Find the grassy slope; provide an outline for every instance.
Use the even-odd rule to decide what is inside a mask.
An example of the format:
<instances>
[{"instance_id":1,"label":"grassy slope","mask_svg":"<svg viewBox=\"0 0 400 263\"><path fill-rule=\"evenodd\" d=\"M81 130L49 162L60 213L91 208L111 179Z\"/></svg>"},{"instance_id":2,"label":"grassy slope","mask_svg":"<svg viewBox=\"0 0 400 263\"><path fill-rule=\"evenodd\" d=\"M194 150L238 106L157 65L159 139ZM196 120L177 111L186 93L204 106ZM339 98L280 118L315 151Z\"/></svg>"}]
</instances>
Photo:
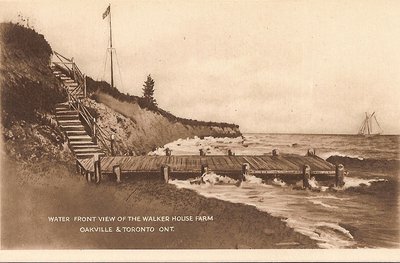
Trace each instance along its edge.
<instances>
[{"instance_id":1,"label":"grassy slope","mask_svg":"<svg viewBox=\"0 0 400 263\"><path fill-rule=\"evenodd\" d=\"M0 75L2 114L2 124L7 127L15 120L24 120L30 122L38 121L35 117L37 112L50 112L55 103L63 101L65 96L60 88L49 67L50 63L51 48L42 35L38 34L34 30L13 24L9 23L0 23L0 42L1 52Z\"/></svg>"},{"instance_id":2,"label":"grassy slope","mask_svg":"<svg viewBox=\"0 0 400 263\"><path fill-rule=\"evenodd\" d=\"M214 199L208 199L198 195L190 190L180 189L157 180L133 180L117 185L113 182L104 182L100 185L87 184L82 177L74 173L73 164L47 161L30 164L15 162L7 157L3 160L2 193L3 197L1 218L2 248L24 249L107 248L247 248L314 248L316 242L295 232L279 219L257 210L253 207L239 204L234 204ZM207 222L186 222L146 223L142 222L106 223L49 223L47 216L141 216L145 215L192 215L212 215L215 221ZM79 228L83 226L153 226L157 229L161 226L174 226L176 231L167 233L104 233L80 233Z\"/></svg>"}]
</instances>

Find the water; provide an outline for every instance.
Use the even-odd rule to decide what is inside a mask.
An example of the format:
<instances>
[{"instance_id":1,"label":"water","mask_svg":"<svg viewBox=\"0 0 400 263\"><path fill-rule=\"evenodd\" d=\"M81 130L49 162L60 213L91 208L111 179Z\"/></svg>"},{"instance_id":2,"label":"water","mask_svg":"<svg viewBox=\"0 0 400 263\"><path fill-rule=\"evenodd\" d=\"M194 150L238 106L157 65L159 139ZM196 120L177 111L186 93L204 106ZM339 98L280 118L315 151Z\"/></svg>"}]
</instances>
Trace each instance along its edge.
<instances>
[{"instance_id":1,"label":"water","mask_svg":"<svg viewBox=\"0 0 400 263\"><path fill-rule=\"evenodd\" d=\"M170 182L180 188L189 188L206 197L212 197L231 202L251 205L274 216L280 217L293 229L318 241L319 248L332 248L381 247L388 248L399 247L399 234L398 169L388 168L384 166L372 167L367 159L388 160L399 160L399 136L381 136L370 138L365 138L356 136L332 135L245 134L243 138L217 138L207 137L203 139L181 139L164 146L172 149L174 155L193 154L198 154L200 148L204 149L208 154L225 154L229 148L237 154L260 154L269 153L276 148L282 153L292 153L304 155L308 148L315 148L317 155L326 158L333 155L348 156L362 160L362 164L369 169L361 167L349 168L349 174L345 179L345 187L338 189L333 189L321 186L315 180L311 182L314 190L301 190L276 178L272 182L266 183L261 179L251 175L239 187L236 181L230 178L211 173L204 178L206 183L201 185L190 184L190 180L174 180ZM164 154L162 147L152 154Z\"/></svg>"}]
</instances>

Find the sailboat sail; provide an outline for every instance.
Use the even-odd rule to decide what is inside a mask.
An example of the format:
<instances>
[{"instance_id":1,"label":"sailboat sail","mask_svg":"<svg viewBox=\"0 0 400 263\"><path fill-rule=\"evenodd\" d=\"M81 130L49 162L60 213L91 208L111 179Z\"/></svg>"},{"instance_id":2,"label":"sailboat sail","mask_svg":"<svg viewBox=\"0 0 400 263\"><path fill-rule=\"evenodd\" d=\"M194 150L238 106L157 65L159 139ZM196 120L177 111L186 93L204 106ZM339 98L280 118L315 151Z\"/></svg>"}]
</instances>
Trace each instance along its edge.
<instances>
[{"instance_id":1,"label":"sailboat sail","mask_svg":"<svg viewBox=\"0 0 400 263\"><path fill-rule=\"evenodd\" d=\"M366 136L379 135L382 131L381 127L375 115L375 111L371 114L365 113L365 119L364 119L360 128L358 134ZM375 129L374 126L377 126ZM378 128L379 126L379 130Z\"/></svg>"}]
</instances>

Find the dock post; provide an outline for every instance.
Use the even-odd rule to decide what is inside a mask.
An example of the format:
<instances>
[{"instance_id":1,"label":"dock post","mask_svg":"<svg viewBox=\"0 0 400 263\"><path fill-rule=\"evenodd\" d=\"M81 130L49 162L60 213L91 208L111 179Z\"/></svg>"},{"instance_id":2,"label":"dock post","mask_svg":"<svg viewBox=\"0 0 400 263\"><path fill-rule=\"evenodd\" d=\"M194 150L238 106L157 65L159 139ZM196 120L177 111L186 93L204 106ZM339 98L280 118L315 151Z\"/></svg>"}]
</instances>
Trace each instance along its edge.
<instances>
[{"instance_id":1,"label":"dock post","mask_svg":"<svg viewBox=\"0 0 400 263\"><path fill-rule=\"evenodd\" d=\"M309 183L309 181L311 178L311 169L309 165L304 165L303 170L303 188L308 188L310 189L311 187Z\"/></svg>"},{"instance_id":2,"label":"dock post","mask_svg":"<svg viewBox=\"0 0 400 263\"><path fill-rule=\"evenodd\" d=\"M165 149L166 155L167 156L171 156L172 150L168 148Z\"/></svg>"},{"instance_id":3,"label":"dock post","mask_svg":"<svg viewBox=\"0 0 400 263\"><path fill-rule=\"evenodd\" d=\"M206 155L203 149L199 149L200 156L206 156Z\"/></svg>"},{"instance_id":4,"label":"dock post","mask_svg":"<svg viewBox=\"0 0 400 263\"><path fill-rule=\"evenodd\" d=\"M246 181L246 177L249 173L250 167L249 163L244 163L242 166L242 172L240 180L239 178L240 182L245 181Z\"/></svg>"},{"instance_id":5,"label":"dock post","mask_svg":"<svg viewBox=\"0 0 400 263\"><path fill-rule=\"evenodd\" d=\"M88 171L86 173L86 180L90 183L92 180L92 173Z\"/></svg>"},{"instance_id":6,"label":"dock post","mask_svg":"<svg viewBox=\"0 0 400 263\"><path fill-rule=\"evenodd\" d=\"M202 164L201 167L201 173L200 175L201 183L205 183L203 179L203 176L208 173L208 165L206 164Z\"/></svg>"},{"instance_id":7,"label":"dock post","mask_svg":"<svg viewBox=\"0 0 400 263\"><path fill-rule=\"evenodd\" d=\"M228 149L228 156L232 156L233 154L231 149Z\"/></svg>"},{"instance_id":8,"label":"dock post","mask_svg":"<svg viewBox=\"0 0 400 263\"><path fill-rule=\"evenodd\" d=\"M164 179L165 183L168 183L169 179L169 170L170 170L168 165L164 165L166 166L162 166L161 169L162 178Z\"/></svg>"},{"instance_id":9,"label":"dock post","mask_svg":"<svg viewBox=\"0 0 400 263\"><path fill-rule=\"evenodd\" d=\"M342 164L338 164L337 166L336 164L335 181L335 185L338 187L342 187L344 184L344 166Z\"/></svg>"},{"instance_id":10,"label":"dock post","mask_svg":"<svg viewBox=\"0 0 400 263\"><path fill-rule=\"evenodd\" d=\"M311 148L307 150L307 156L315 156L315 149L314 149Z\"/></svg>"},{"instance_id":11,"label":"dock post","mask_svg":"<svg viewBox=\"0 0 400 263\"><path fill-rule=\"evenodd\" d=\"M114 150L115 146L115 136L113 133L111 136L111 155L114 156L115 156L115 148Z\"/></svg>"},{"instance_id":12,"label":"dock post","mask_svg":"<svg viewBox=\"0 0 400 263\"><path fill-rule=\"evenodd\" d=\"M272 156L279 156L279 150L277 149L273 149L272 152Z\"/></svg>"},{"instance_id":13,"label":"dock post","mask_svg":"<svg viewBox=\"0 0 400 263\"><path fill-rule=\"evenodd\" d=\"M95 154L94 157L94 166L95 180L96 184L100 183L101 181L101 159L99 155L100 154Z\"/></svg>"},{"instance_id":14,"label":"dock post","mask_svg":"<svg viewBox=\"0 0 400 263\"><path fill-rule=\"evenodd\" d=\"M113 173L115 174L116 178L116 182L119 183L121 182L121 170L120 165L117 165L113 166Z\"/></svg>"},{"instance_id":15,"label":"dock post","mask_svg":"<svg viewBox=\"0 0 400 263\"><path fill-rule=\"evenodd\" d=\"M202 164L201 167L201 176L205 174L206 173L208 173L208 165L206 164Z\"/></svg>"}]
</instances>

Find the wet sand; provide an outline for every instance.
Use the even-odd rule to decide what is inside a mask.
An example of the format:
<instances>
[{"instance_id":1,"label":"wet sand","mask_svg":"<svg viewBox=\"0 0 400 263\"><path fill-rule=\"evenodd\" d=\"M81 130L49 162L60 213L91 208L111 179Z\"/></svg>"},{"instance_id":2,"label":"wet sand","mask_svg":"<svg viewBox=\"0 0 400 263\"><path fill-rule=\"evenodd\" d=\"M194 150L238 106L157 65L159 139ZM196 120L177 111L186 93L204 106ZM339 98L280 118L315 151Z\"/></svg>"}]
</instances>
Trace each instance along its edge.
<instances>
[{"instance_id":1,"label":"wet sand","mask_svg":"<svg viewBox=\"0 0 400 263\"><path fill-rule=\"evenodd\" d=\"M152 248L156 249L177 248L305 248L316 248L316 242L305 236L293 231L280 218L276 218L253 207L241 204L235 204L215 199L207 199L190 190L178 189L173 185L166 184L159 180L147 180L139 179L126 181L120 184L110 181L104 181L100 185L88 184L83 177L75 173L74 165L52 161L41 161L34 163L23 163L4 156L2 164L2 183L1 244L3 249L103 249L107 248L126 249ZM169 216L170 221L162 222L98 222L73 222L74 217L81 216L158 216ZM154 232L106 233L81 232L81 227L112 227L114 232L117 227L136 227L141 226L154 227ZM185 222L171 222L172 216L205 216L214 220L206 222L197 221ZM70 218L70 222L49 223L48 216L62 216ZM170 232L160 232L159 227L170 230Z\"/></svg>"}]
</instances>

